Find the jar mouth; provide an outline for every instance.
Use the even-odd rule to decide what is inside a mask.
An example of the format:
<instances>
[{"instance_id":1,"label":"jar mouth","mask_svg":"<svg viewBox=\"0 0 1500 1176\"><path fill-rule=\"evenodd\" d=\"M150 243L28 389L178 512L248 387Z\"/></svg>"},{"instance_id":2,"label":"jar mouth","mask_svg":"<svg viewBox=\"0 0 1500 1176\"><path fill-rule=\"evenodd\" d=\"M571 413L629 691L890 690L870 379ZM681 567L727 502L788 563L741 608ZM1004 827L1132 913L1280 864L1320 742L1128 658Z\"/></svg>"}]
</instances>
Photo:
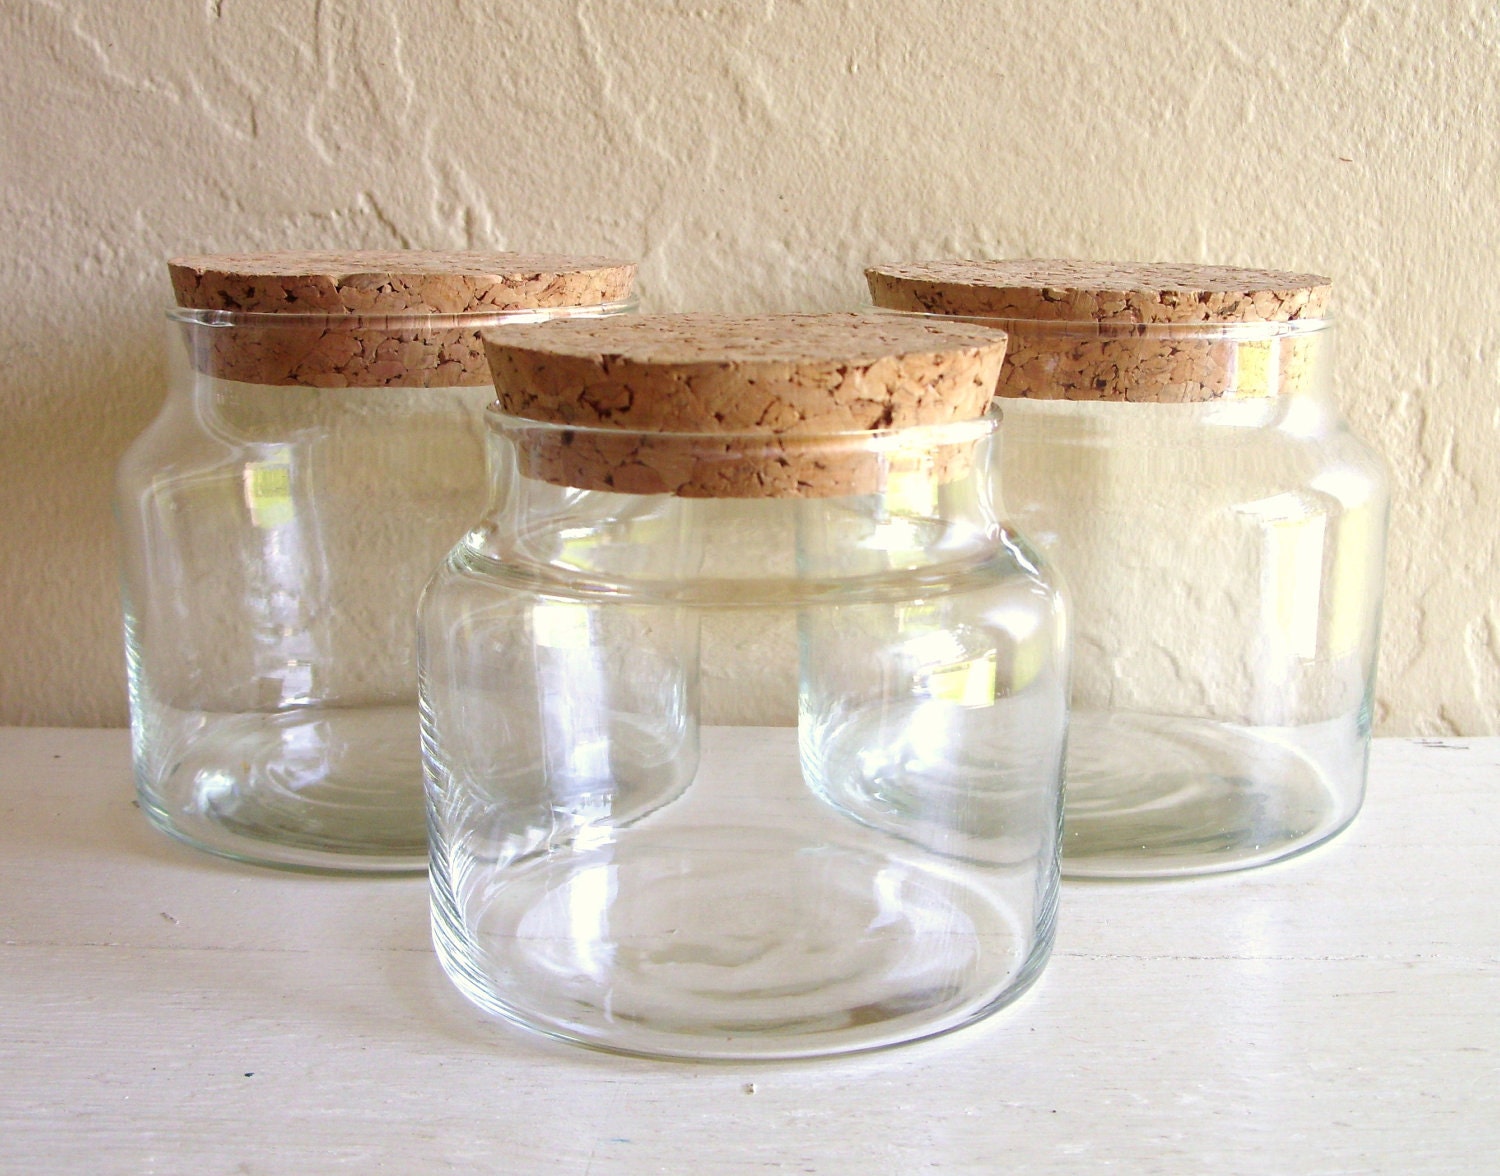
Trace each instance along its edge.
<instances>
[{"instance_id":1,"label":"jar mouth","mask_svg":"<svg viewBox=\"0 0 1500 1176\"><path fill-rule=\"evenodd\" d=\"M1252 342L1311 337L1332 329L1335 321L1330 317L1307 318L1277 321L1231 322L1148 323L1130 321L1043 319L969 313L944 314L876 306L872 312L897 314L939 321L962 321L999 328L1013 334L1081 338L1222 342Z\"/></svg>"},{"instance_id":2,"label":"jar mouth","mask_svg":"<svg viewBox=\"0 0 1500 1176\"><path fill-rule=\"evenodd\" d=\"M882 493L893 481L914 478L933 485L950 484L973 475L981 449L998 428L1001 410L996 404L977 419L867 430L673 432L536 420L509 415L495 401L487 412L489 428L512 445L521 477L575 489L700 498L828 498Z\"/></svg>"},{"instance_id":3,"label":"jar mouth","mask_svg":"<svg viewBox=\"0 0 1500 1176\"><path fill-rule=\"evenodd\" d=\"M631 313L639 308L639 299L633 295L628 298L606 302L554 307L504 309L447 313L411 312L386 313L382 312L275 312L169 307L165 313L170 321L205 328L253 328L259 330L296 330L336 328L341 330L408 331L430 332L447 329L477 330L492 326L536 323L571 318L588 318Z\"/></svg>"},{"instance_id":4,"label":"jar mouth","mask_svg":"<svg viewBox=\"0 0 1500 1176\"><path fill-rule=\"evenodd\" d=\"M977 442L996 432L1002 420L1003 406L997 398L982 417L966 420L871 429L803 431L739 430L714 432L649 430L540 420L508 414L496 400L485 409L489 426L507 434L554 439L595 439L613 441L632 437L667 442L728 446L748 452L770 445L778 447L858 447L873 451L931 446L936 448Z\"/></svg>"}]
</instances>

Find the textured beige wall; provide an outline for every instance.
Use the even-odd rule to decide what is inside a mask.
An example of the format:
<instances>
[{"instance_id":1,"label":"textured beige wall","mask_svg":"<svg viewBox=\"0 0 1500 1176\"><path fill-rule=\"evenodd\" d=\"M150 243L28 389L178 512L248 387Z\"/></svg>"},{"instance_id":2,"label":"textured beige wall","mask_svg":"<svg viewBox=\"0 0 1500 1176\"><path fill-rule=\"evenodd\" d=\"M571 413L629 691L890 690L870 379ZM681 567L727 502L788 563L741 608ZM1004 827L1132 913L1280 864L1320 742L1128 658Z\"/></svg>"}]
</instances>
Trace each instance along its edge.
<instances>
[{"instance_id":1,"label":"textured beige wall","mask_svg":"<svg viewBox=\"0 0 1500 1176\"><path fill-rule=\"evenodd\" d=\"M616 253L640 258L646 308L779 309L857 305L865 261L963 255L1195 260L1324 271L1337 280L1342 398L1355 425L1391 459L1396 497L1380 693L1383 732L1500 732L1500 298L1500 12L1490 0L1463 3L1115 4L1032 1L923 3L408 0L0 0L0 603L0 722L122 723L125 713L108 486L118 454L154 413L161 397L164 257L177 252L286 247L483 247Z\"/></svg>"}]
</instances>

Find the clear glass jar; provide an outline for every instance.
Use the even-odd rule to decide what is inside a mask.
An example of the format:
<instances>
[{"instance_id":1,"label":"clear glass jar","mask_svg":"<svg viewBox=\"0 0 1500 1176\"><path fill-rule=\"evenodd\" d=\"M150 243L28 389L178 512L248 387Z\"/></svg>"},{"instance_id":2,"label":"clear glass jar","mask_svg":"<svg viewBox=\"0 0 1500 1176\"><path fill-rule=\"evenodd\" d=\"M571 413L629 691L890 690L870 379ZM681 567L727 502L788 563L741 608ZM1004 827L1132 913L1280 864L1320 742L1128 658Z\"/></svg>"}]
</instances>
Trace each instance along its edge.
<instances>
[{"instance_id":1,"label":"clear glass jar","mask_svg":"<svg viewBox=\"0 0 1500 1176\"><path fill-rule=\"evenodd\" d=\"M1080 322L974 316L1008 330L1012 345L999 386L1004 408L1004 498L1013 518L1066 576L1076 614L1063 870L1070 877L1168 876L1232 870L1270 862L1316 845L1348 825L1362 803L1371 729L1388 500L1384 463L1345 425L1331 394L1331 323L1324 316L1272 322L1188 323Z\"/></svg>"},{"instance_id":2,"label":"clear glass jar","mask_svg":"<svg viewBox=\"0 0 1500 1176\"><path fill-rule=\"evenodd\" d=\"M169 312L170 388L161 413L123 458L117 484L135 770L141 807L158 827L194 846L247 862L325 870L421 870L427 862L416 693L414 612L422 584L452 543L482 513L487 492L482 415L493 394L476 333L482 326L632 310L619 301L591 306L474 313L292 313L179 308Z\"/></svg>"},{"instance_id":3,"label":"clear glass jar","mask_svg":"<svg viewBox=\"0 0 1500 1176\"><path fill-rule=\"evenodd\" d=\"M494 407L488 419L497 482L486 518L456 547L426 589L419 620L424 742L431 821L434 939L443 965L465 995L485 1009L564 1040L628 1053L688 1057L797 1056L874 1048L958 1027L1010 1001L1035 979L1052 942L1067 687L1064 604L1026 541L995 516L990 485L994 416L914 427L772 436L763 431L666 434L520 418Z\"/></svg>"}]
</instances>

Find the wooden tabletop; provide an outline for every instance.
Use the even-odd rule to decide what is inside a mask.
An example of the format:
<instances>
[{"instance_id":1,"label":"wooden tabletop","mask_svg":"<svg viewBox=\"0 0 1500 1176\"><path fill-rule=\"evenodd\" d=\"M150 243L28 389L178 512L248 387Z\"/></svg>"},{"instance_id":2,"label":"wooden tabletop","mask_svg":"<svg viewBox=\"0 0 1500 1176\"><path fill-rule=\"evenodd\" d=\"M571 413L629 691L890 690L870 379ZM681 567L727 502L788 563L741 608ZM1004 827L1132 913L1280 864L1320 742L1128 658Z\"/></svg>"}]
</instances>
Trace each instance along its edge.
<instances>
[{"instance_id":1,"label":"wooden tabletop","mask_svg":"<svg viewBox=\"0 0 1500 1176\"><path fill-rule=\"evenodd\" d=\"M1038 986L1013 1006L968 1031L870 1056L800 1063L649 1063L553 1044L473 1011L443 977L429 947L425 880L316 878L234 866L189 851L149 828L134 802L124 731L2 729L0 749L0 1172L307 1172L788 1173L1060 1172L1310 1174L1500 1172L1500 739L1377 741L1366 810L1343 837L1296 860L1244 874L1190 882L1066 885L1056 952Z\"/></svg>"}]
</instances>

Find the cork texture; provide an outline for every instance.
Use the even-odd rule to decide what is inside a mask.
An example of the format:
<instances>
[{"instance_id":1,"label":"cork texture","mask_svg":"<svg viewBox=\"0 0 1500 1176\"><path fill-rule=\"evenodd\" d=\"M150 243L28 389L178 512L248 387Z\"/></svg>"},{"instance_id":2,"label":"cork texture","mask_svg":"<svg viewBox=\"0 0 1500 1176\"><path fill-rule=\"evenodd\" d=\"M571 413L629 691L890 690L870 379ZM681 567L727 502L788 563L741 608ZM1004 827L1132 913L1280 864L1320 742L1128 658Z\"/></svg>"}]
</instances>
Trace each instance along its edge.
<instances>
[{"instance_id":1,"label":"cork texture","mask_svg":"<svg viewBox=\"0 0 1500 1176\"><path fill-rule=\"evenodd\" d=\"M1299 326L1325 317L1331 291L1329 280L1317 275L1191 264L1119 264L1056 260L934 262L870 267L865 273L875 305L889 309L1000 320L1012 336L997 395L1012 398L1170 402L1198 402L1232 396L1267 396L1302 390L1311 382L1316 337ZM1233 325L1264 325L1265 330L1215 331Z\"/></svg>"},{"instance_id":2,"label":"cork texture","mask_svg":"<svg viewBox=\"0 0 1500 1176\"><path fill-rule=\"evenodd\" d=\"M634 264L613 259L480 252L358 251L342 252L290 251L177 258L167 263L178 305L188 309L297 316L283 323L260 321L213 327L193 350L198 368L223 379L256 384L323 387L476 386L490 382L477 323L440 318L415 323L412 316L466 316L596 305L628 297L635 275Z\"/></svg>"},{"instance_id":3,"label":"cork texture","mask_svg":"<svg viewBox=\"0 0 1500 1176\"><path fill-rule=\"evenodd\" d=\"M859 314L737 316L689 314L551 323L529 328L497 327L483 332L500 406L509 415L577 429L528 431L522 446L523 469L533 477L582 488L706 497L813 497L874 492L896 466L915 462L947 481L964 471L972 440L896 459L858 434L975 420L984 414L993 396L1006 344L1005 333L992 328Z\"/></svg>"}]
</instances>

